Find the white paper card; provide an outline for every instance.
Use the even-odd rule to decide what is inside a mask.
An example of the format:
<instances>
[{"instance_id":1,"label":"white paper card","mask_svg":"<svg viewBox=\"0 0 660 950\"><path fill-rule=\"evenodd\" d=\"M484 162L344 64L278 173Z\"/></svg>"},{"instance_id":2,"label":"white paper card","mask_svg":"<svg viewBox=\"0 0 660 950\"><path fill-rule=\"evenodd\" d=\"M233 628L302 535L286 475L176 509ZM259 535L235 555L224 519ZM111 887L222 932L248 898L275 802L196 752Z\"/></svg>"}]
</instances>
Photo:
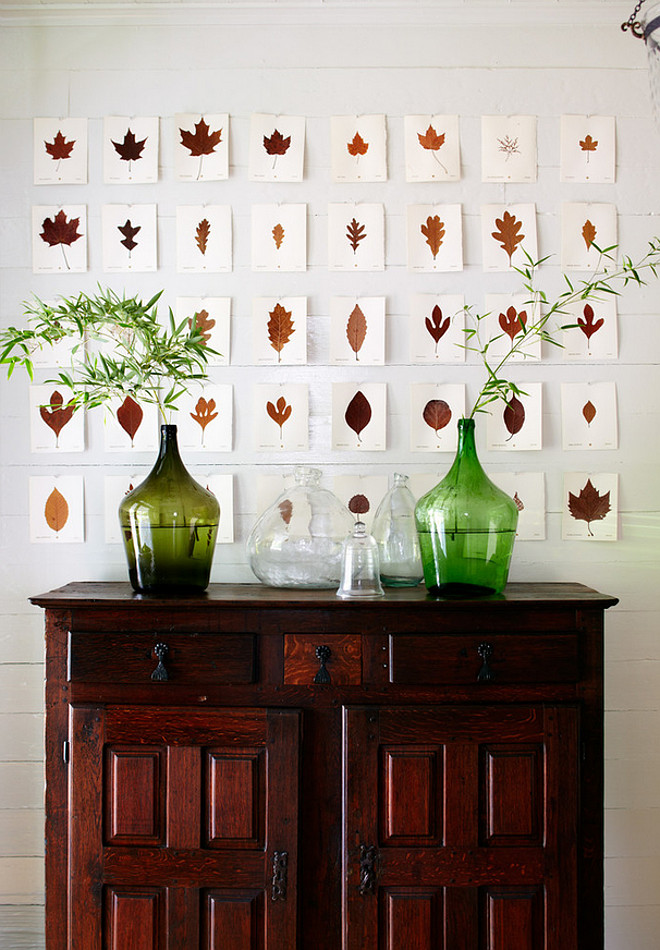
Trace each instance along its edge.
<instances>
[{"instance_id":1,"label":"white paper card","mask_svg":"<svg viewBox=\"0 0 660 950\"><path fill-rule=\"evenodd\" d=\"M156 272L157 265L156 205L123 205L118 204L102 206L102 243L103 271L108 272Z\"/></svg>"},{"instance_id":2,"label":"white paper card","mask_svg":"<svg viewBox=\"0 0 660 950\"><path fill-rule=\"evenodd\" d=\"M175 303L176 320L180 323L185 317L190 321L194 320L201 331L208 346L216 351L216 355L209 355L208 365L229 365L230 359L231 297L177 297Z\"/></svg>"},{"instance_id":3,"label":"white paper card","mask_svg":"<svg viewBox=\"0 0 660 950\"><path fill-rule=\"evenodd\" d=\"M584 182L613 183L615 179L616 149L616 129L615 116L564 115L561 117L560 178L562 182Z\"/></svg>"},{"instance_id":4,"label":"white paper card","mask_svg":"<svg viewBox=\"0 0 660 950\"><path fill-rule=\"evenodd\" d=\"M307 359L306 347L307 329L307 297L259 297L252 300L252 334L253 362L257 365L304 365Z\"/></svg>"},{"instance_id":5,"label":"white paper card","mask_svg":"<svg viewBox=\"0 0 660 950\"><path fill-rule=\"evenodd\" d=\"M205 475L201 473L195 472L194 478L205 488L213 493L217 499L220 507L220 516L216 544L226 544L233 543L235 539L234 532L234 507L233 476L231 472L216 472Z\"/></svg>"},{"instance_id":6,"label":"white paper card","mask_svg":"<svg viewBox=\"0 0 660 950\"><path fill-rule=\"evenodd\" d=\"M489 450L539 450L542 446L542 383L527 383L520 388L525 390L524 394L511 396L506 404L499 400L491 404L490 413L487 417L487 445Z\"/></svg>"},{"instance_id":7,"label":"white paper card","mask_svg":"<svg viewBox=\"0 0 660 950\"><path fill-rule=\"evenodd\" d=\"M465 415L465 385L450 383L413 383L410 388L410 451L432 452L437 451L455 451L457 446L457 420Z\"/></svg>"},{"instance_id":8,"label":"white paper card","mask_svg":"<svg viewBox=\"0 0 660 950\"><path fill-rule=\"evenodd\" d=\"M82 476L52 475L54 476L33 476L29 478L29 519L30 541L34 543L48 542L65 543L84 543L84 489Z\"/></svg>"},{"instance_id":9,"label":"white paper card","mask_svg":"<svg viewBox=\"0 0 660 950\"><path fill-rule=\"evenodd\" d=\"M176 140L175 147L175 171L177 179L184 181L208 181L227 180L228 174L229 116L225 113L201 115L188 113L175 115Z\"/></svg>"},{"instance_id":10,"label":"white paper card","mask_svg":"<svg viewBox=\"0 0 660 950\"><path fill-rule=\"evenodd\" d=\"M87 210L85 205L73 205L61 206L41 205L32 207L32 234L33 272L50 274L61 273L79 273L87 270Z\"/></svg>"},{"instance_id":11,"label":"white paper card","mask_svg":"<svg viewBox=\"0 0 660 950\"><path fill-rule=\"evenodd\" d=\"M512 473L490 472L489 476L495 484L512 497L518 508L519 514L516 535L517 540L544 540L546 535L545 498L545 476L543 472L518 472Z\"/></svg>"},{"instance_id":12,"label":"white paper card","mask_svg":"<svg viewBox=\"0 0 660 950\"><path fill-rule=\"evenodd\" d=\"M330 271L384 271L384 208L382 204L368 204L335 203L328 205L328 266Z\"/></svg>"},{"instance_id":13,"label":"white paper card","mask_svg":"<svg viewBox=\"0 0 660 950\"><path fill-rule=\"evenodd\" d=\"M618 478L617 474L577 472L564 474L564 500L562 512L562 540L601 541L616 541L618 536Z\"/></svg>"},{"instance_id":14,"label":"white paper card","mask_svg":"<svg viewBox=\"0 0 660 950\"><path fill-rule=\"evenodd\" d=\"M88 179L88 122L86 118L66 118L35 118L33 124L34 184L86 184Z\"/></svg>"},{"instance_id":15,"label":"white paper card","mask_svg":"<svg viewBox=\"0 0 660 950\"><path fill-rule=\"evenodd\" d=\"M340 382L332 384L332 448L338 450L384 451L386 447L386 383L364 383Z\"/></svg>"},{"instance_id":16,"label":"white paper card","mask_svg":"<svg viewBox=\"0 0 660 950\"><path fill-rule=\"evenodd\" d=\"M407 210L407 255L408 269L412 272L454 272L463 270L462 208L461 204L443 205L408 205Z\"/></svg>"},{"instance_id":17,"label":"white paper card","mask_svg":"<svg viewBox=\"0 0 660 950\"><path fill-rule=\"evenodd\" d=\"M385 297L347 297L331 297L330 304L330 363L337 365L383 365L385 361Z\"/></svg>"},{"instance_id":18,"label":"white paper card","mask_svg":"<svg viewBox=\"0 0 660 950\"><path fill-rule=\"evenodd\" d=\"M142 483L150 470L146 467L141 471L133 470L126 474L104 476L104 535L106 543L121 543L123 539L118 514L118 509L123 498Z\"/></svg>"},{"instance_id":19,"label":"white paper card","mask_svg":"<svg viewBox=\"0 0 660 950\"><path fill-rule=\"evenodd\" d=\"M233 429L233 388L231 384L208 383L192 387L189 393L183 395L178 402L178 408L171 416L178 429L178 442L181 449L206 453L213 452L228 452L232 451Z\"/></svg>"},{"instance_id":20,"label":"white paper card","mask_svg":"<svg viewBox=\"0 0 660 950\"><path fill-rule=\"evenodd\" d=\"M385 115L363 115L361 116L334 116L331 120L331 161L333 182L372 182L385 181L387 177L386 122Z\"/></svg>"},{"instance_id":21,"label":"white paper card","mask_svg":"<svg viewBox=\"0 0 660 950\"><path fill-rule=\"evenodd\" d=\"M514 205L484 205L481 210L482 230L483 268L486 272L510 271L512 267L523 266L526 262L523 250L534 260L538 258L537 242L536 209L534 204L518 204Z\"/></svg>"},{"instance_id":22,"label":"white paper card","mask_svg":"<svg viewBox=\"0 0 660 950\"><path fill-rule=\"evenodd\" d=\"M535 116L508 116L492 115L482 117L482 181L487 182L535 182L537 177L537 120Z\"/></svg>"},{"instance_id":23,"label":"white paper card","mask_svg":"<svg viewBox=\"0 0 660 950\"><path fill-rule=\"evenodd\" d=\"M257 451L307 451L309 446L308 437L308 385L292 383L289 384L266 383L254 385L254 412L256 444Z\"/></svg>"},{"instance_id":24,"label":"white paper card","mask_svg":"<svg viewBox=\"0 0 660 950\"><path fill-rule=\"evenodd\" d=\"M593 270L598 267L600 256L598 248L603 249L617 245L617 213L615 205L602 203L563 203L561 210L561 265L563 270Z\"/></svg>"},{"instance_id":25,"label":"white paper card","mask_svg":"<svg viewBox=\"0 0 660 950\"><path fill-rule=\"evenodd\" d=\"M158 446L159 427L158 422L158 410L155 404L139 402L127 395L123 400L118 398L111 401L104 412L104 447L106 452L127 452L134 453L155 451Z\"/></svg>"},{"instance_id":26,"label":"white paper card","mask_svg":"<svg viewBox=\"0 0 660 950\"><path fill-rule=\"evenodd\" d=\"M410 344L410 362L417 364L461 363L465 361L465 323L464 296L460 294L416 294L411 297L409 334Z\"/></svg>"},{"instance_id":27,"label":"white paper card","mask_svg":"<svg viewBox=\"0 0 660 950\"><path fill-rule=\"evenodd\" d=\"M176 227L177 271L181 273L224 273L232 271L232 228L231 207L227 205L203 205L201 206L178 206L176 210Z\"/></svg>"},{"instance_id":28,"label":"white paper card","mask_svg":"<svg viewBox=\"0 0 660 950\"><path fill-rule=\"evenodd\" d=\"M458 115L407 115L404 119L404 129L406 178L407 182L458 181L461 177Z\"/></svg>"},{"instance_id":29,"label":"white paper card","mask_svg":"<svg viewBox=\"0 0 660 950\"><path fill-rule=\"evenodd\" d=\"M561 388L562 422L562 444L564 450L587 449L613 450L618 448L618 432L616 386L615 382L562 383Z\"/></svg>"},{"instance_id":30,"label":"white paper card","mask_svg":"<svg viewBox=\"0 0 660 950\"><path fill-rule=\"evenodd\" d=\"M124 184L137 183L155 183L158 178L159 130L159 117L127 117L109 116L104 118L103 148L104 182Z\"/></svg>"},{"instance_id":31,"label":"white paper card","mask_svg":"<svg viewBox=\"0 0 660 950\"><path fill-rule=\"evenodd\" d=\"M251 116L249 164L249 179L253 181L284 182L299 182L303 180L305 130L305 118L300 116L274 115L258 113Z\"/></svg>"},{"instance_id":32,"label":"white paper card","mask_svg":"<svg viewBox=\"0 0 660 950\"><path fill-rule=\"evenodd\" d=\"M252 206L252 270L257 271L271 271L298 272L306 270L306 204L269 204Z\"/></svg>"},{"instance_id":33,"label":"white paper card","mask_svg":"<svg viewBox=\"0 0 660 950\"><path fill-rule=\"evenodd\" d=\"M85 414L82 408L75 409L72 403L73 393L68 387L55 383L29 386L31 452L83 452L85 447L85 428L84 424Z\"/></svg>"}]
</instances>

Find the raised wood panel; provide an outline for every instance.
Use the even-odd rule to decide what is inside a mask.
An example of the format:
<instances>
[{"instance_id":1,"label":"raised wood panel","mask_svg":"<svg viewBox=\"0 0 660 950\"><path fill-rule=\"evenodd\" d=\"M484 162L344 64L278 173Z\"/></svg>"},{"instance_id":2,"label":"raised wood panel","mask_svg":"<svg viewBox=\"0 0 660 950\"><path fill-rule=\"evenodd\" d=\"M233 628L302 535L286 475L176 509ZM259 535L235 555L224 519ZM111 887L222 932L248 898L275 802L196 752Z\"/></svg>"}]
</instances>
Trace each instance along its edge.
<instances>
[{"instance_id":1,"label":"raised wood panel","mask_svg":"<svg viewBox=\"0 0 660 950\"><path fill-rule=\"evenodd\" d=\"M264 950L265 945L264 932L264 902L265 896L263 891L228 891L214 890L205 892L203 897L202 910L203 917L201 930L202 936L201 950Z\"/></svg>"},{"instance_id":2,"label":"raised wood panel","mask_svg":"<svg viewBox=\"0 0 660 950\"><path fill-rule=\"evenodd\" d=\"M166 932L164 912L164 890L160 888L142 888L136 889L108 886L105 891L105 927L104 950L166 950L165 936ZM85 913L82 907L79 912Z\"/></svg>"},{"instance_id":3,"label":"raised wood panel","mask_svg":"<svg viewBox=\"0 0 660 950\"><path fill-rule=\"evenodd\" d=\"M522 845L539 846L543 839L545 810L543 775L544 757L542 744L527 746L490 745L482 750L484 808L480 810L485 817L482 833L482 842L491 846L517 846Z\"/></svg>"},{"instance_id":4,"label":"raised wood panel","mask_svg":"<svg viewBox=\"0 0 660 950\"><path fill-rule=\"evenodd\" d=\"M162 760L164 750L129 747L111 747L106 749L104 785L105 812L104 823L106 840L114 846L136 844L151 845L163 842L163 810L162 805L164 794Z\"/></svg>"},{"instance_id":5,"label":"raised wood panel","mask_svg":"<svg viewBox=\"0 0 660 950\"><path fill-rule=\"evenodd\" d=\"M381 787L381 840L384 845L431 846L442 844L443 816L443 748L420 746L413 749L402 747L387 747L382 750Z\"/></svg>"},{"instance_id":6,"label":"raised wood panel","mask_svg":"<svg viewBox=\"0 0 660 950\"><path fill-rule=\"evenodd\" d=\"M538 950L547 945L545 941L545 921L544 892L541 886L522 888L488 888L485 895L486 905L486 927L487 939L486 950Z\"/></svg>"},{"instance_id":7,"label":"raised wood panel","mask_svg":"<svg viewBox=\"0 0 660 950\"><path fill-rule=\"evenodd\" d=\"M231 750L205 749L205 791L207 820L206 843L211 848L262 848L265 828L265 757L263 751L253 750Z\"/></svg>"},{"instance_id":8,"label":"raised wood panel","mask_svg":"<svg viewBox=\"0 0 660 950\"><path fill-rule=\"evenodd\" d=\"M443 912L444 908L442 888L391 888L385 890L381 897L384 907L383 915L384 920L383 937L379 950L403 950L403 948L432 948L432 950L445 950Z\"/></svg>"}]
</instances>

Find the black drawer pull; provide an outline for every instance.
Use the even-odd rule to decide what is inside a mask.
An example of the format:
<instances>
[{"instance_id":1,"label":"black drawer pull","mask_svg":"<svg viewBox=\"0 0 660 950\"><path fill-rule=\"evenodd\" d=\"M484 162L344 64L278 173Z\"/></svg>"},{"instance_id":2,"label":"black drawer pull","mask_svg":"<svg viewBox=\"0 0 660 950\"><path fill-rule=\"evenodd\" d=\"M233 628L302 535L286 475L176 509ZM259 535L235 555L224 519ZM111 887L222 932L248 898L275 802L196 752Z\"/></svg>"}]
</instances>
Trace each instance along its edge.
<instances>
[{"instance_id":1,"label":"black drawer pull","mask_svg":"<svg viewBox=\"0 0 660 950\"><path fill-rule=\"evenodd\" d=\"M313 681L314 684L331 684L331 679L330 674L326 667L326 664L331 655L331 649L326 645L321 645L316 648L315 653L320 665Z\"/></svg>"},{"instance_id":2,"label":"black drawer pull","mask_svg":"<svg viewBox=\"0 0 660 950\"><path fill-rule=\"evenodd\" d=\"M153 652L158 660L158 664L151 674L151 679L155 681L167 681L169 677L168 673L163 661L168 652L168 645L162 642L159 642L154 645Z\"/></svg>"},{"instance_id":3,"label":"black drawer pull","mask_svg":"<svg viewBox=\"0 0 660 950\"><path fill-rule=\"evenodd\" d=\"M490 682L496 677L489 664L491 658L493 653L493 646L489 643L485 642L478 645L477 652L483 662L477 677L477 682Z\"/></svg>"}]
</instances>

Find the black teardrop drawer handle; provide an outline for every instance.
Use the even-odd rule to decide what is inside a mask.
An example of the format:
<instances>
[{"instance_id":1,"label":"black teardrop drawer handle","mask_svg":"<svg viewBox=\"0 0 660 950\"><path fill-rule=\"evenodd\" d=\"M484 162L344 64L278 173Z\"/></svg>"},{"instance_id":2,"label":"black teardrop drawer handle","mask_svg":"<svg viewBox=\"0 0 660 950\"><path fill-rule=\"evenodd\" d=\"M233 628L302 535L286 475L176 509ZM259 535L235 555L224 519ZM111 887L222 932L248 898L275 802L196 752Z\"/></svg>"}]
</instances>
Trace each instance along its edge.
<instances>
[{"instance_id":1,"label":"black teardrop drawer handle","mask_svg":"<svg viewBox=\"0 0 660 950\"><path fill-rule=\"evenodd\" d=\"M151 679L155 681L167 681L169 678L167 670L164 664L164 660L169 650L168 645L162 642L157 642L153 648L153 652L158 660L158 664L151 674Z\"/></svg>"}]
</instances>

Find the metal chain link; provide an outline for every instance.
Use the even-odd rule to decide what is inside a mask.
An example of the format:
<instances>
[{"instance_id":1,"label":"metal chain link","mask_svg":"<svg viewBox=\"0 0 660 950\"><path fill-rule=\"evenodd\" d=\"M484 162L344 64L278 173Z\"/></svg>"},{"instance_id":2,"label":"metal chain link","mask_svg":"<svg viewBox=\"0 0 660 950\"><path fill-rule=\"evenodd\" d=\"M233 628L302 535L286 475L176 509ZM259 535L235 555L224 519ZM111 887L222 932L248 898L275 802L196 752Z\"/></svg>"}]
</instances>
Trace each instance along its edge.
<instances>
[{"instance_id":1,"label":"metal chain link","mask_svg":"<svg viewBox=\"0 0 660 950\"><path fill-rule=\"evenodd\" d=\"M644 39L644 30L640 22L636 20L636 18L645 0L638 0L638 1L632 13L627 21L621 24L621 28L624 32L629 28L635 37Z\"/></svg>"}]
</instances>

